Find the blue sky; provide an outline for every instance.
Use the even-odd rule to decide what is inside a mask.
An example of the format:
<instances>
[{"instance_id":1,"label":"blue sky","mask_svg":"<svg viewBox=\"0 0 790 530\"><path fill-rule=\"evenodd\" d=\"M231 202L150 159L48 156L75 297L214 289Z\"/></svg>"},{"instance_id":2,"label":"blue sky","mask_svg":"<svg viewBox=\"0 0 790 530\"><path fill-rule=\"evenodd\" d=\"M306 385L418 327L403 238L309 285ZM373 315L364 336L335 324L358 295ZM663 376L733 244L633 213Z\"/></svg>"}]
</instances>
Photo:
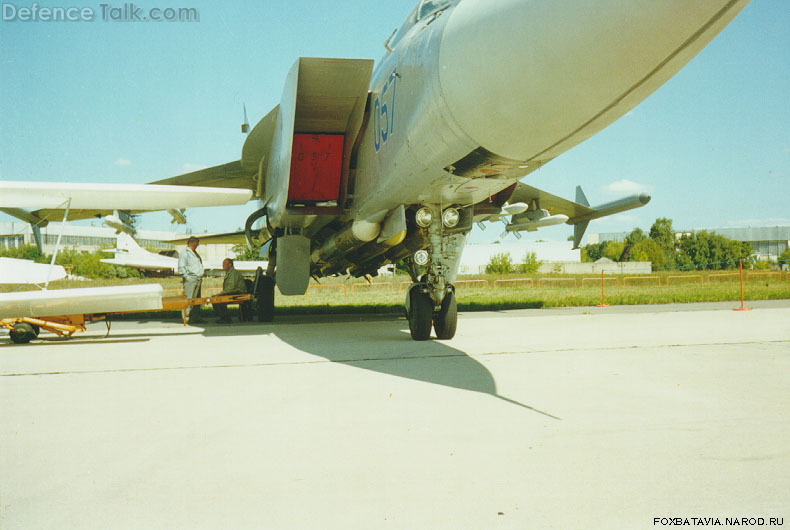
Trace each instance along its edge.
<instances>
[{"instance_id":1,"label":"blue sky","mask_svg":"<svg viewBox=\"0 0 790 530\"><path fill-rule=\"evenodd\" d=\"M180 4L155 2L135 4L143 8L196 7L200 22L102 22L100 3L66 4L39 2L41 6L90 6L97 15L92 22L0 22L0 180L24 180L143 183L238 159L244 138L239 131L244 101L252 125L278 103L286 73L298 56L381 58L385 39L414 6L412 1L373 2L358 0L313 3L306 0L218 3L184 1ZM654 198L647 207L592 222L589 232L627 231L638 225L646 230L657 217L670 217L677 228L776 225L790 225L790 10L786 0L755 0L681 72L621 120L526 178L525 182L572 199L576 184L582 184L592 204L637 191L648 190ZM255 207L252 202L246 207L197 209L188 212L192 232L235 230ZM143 229L169 229L168 215L147 213L140 224ZM528 238L566 239L571 227L548 228ZM502 231L499 225L480 233L475 229L472 241L494 240ZM11 2L18 8L32 3Z\"/></svg>"}]
</instances>

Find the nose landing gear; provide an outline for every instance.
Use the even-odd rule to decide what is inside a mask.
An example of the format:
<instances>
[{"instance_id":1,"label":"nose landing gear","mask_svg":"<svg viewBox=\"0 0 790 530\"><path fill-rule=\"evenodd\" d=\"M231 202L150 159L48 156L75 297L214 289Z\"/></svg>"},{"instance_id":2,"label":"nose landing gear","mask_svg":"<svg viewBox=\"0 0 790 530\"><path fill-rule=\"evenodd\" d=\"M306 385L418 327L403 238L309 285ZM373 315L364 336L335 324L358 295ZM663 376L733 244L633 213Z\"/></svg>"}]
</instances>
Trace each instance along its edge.
<instances>
[{"instance_id":1,"label":"nose landing gear","mask_svg":"<svg viewBox=\"0 0 790 530\"><path fill-rule=\"evenodd\" d=\"M418 267L412 258L411 276L414 283L409 289L406 299L406 313L412 339L419 341L429 340L432 327L438 339L447 340L454 337L457 327L457 303L453 283L456 277L467 232L446 233L439 215L434 215L432 223L428 228L428 257L422 262L426 270L420 277Z\"/></svg>"},{"instance_id":2,"label":"nose landing gear","mask_svg":"<svg viewBox=\"0 0 790 530\"><path fill-rule=\"evenodd\" d=\"M406 309L410 332L412 339L422 341L429 340L432 326L437 338L441 340L448 340L454 337L457 327L457 304L453 287L449 286L448 291L437 308L425 284L414 284L410 289L407 295Z\"/></svg>"}]
</instances>

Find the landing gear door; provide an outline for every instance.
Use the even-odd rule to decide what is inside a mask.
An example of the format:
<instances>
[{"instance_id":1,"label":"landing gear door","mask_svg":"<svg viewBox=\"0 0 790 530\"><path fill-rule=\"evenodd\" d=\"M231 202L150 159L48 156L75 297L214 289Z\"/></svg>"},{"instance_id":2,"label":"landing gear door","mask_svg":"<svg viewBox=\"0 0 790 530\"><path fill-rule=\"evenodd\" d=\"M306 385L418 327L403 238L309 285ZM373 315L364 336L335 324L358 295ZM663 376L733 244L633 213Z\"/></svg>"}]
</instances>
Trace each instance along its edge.
<instances>
[{"instance_id":1,"label":"landing gear door","mask_svg":"<svg viewBox=\"0 0 790 530\"><path fill-rule=\"evenodd\" d=\"M276 264L276 283L283 295L302 295L306 293L310 277L310 241L307 237L299 235L280 236L277 241Z\"/></svg>"}]
</instances>

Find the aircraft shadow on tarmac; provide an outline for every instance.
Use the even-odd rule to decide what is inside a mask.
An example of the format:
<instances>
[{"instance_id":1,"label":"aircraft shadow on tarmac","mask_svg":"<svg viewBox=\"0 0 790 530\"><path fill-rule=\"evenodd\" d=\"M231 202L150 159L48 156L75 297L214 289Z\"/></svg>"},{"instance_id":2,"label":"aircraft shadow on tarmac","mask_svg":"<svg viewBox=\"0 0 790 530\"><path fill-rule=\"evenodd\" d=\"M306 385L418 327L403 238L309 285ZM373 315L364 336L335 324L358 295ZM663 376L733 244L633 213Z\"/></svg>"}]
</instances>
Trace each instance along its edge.
<instances>
[{"instance_id":1,"label":"aircraft shadow on tarmac","mask_svg":"<svg viewBox=\"0 0 790 530\"><path fill-rule=\"evenodd\" d=\"M389 375L484 394L557 420L561 418L498 394L495 379L486 367L463 351L452 347L451 343L433 340L418 342L410 338L408 324L404 318L393 315L287 315L272 323L238 323L234 325L213 324L213 318L191 329L208 337L266 335L273 336L301 351L329 361ZM37 344L72 345L106 344L116 342L141 342L150 340L151 336L144 328L139 331L127 328L121 336L85 337L78 335L69 340L55 338L45 339ZM180 329L171 333L156 332L157 336L184 336L184 330ZM143 325L163 321L151 319L135 319L137 324Z\"/></svg>"},{"instance_id":2,"label":"aircraft shadow on tarmac","mask_svg":"<svg viewBox=\"0 0 790 530\"><path fill-rule=\"evenodd\" d=\"M319 318L311 316L290 316L285 321L268 324L206 325L204 336L248 335L253 334L270 334L299 350L333 362L399 377L485 394L555 419L561 419L548 413L498 394L495 379L486 367L463 351L452 347L449 343L432 340L420 342L411 340L406 319L395 316L324 315ZM353 329L353 334L344 333L340 330L344 322L344 330Z\"/></svg>"}]
</instances>

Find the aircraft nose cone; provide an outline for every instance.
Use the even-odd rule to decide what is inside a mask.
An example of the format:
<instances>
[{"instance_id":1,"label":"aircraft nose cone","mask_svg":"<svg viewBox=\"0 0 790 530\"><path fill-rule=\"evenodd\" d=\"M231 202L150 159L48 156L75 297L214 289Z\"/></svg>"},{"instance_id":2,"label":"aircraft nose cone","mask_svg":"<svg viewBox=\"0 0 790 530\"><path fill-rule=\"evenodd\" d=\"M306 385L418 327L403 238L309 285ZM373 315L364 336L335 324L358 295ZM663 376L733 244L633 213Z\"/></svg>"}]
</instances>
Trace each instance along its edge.
<instances>
[{"instance_id":1,"label":"aircraft nose cone","mask_svg":"<svg viewBox=\"0 0 790 530\"><path fill-rule=\"evenodd\" d=\"M439 61L442 94L458 124L480 146L495 154L517 160L548 160L586 139L627 112L672 76L709 42L744 7L748 0L578 0L463 0L450 13L441 43Z\"/></svg>"}]
</instances>

